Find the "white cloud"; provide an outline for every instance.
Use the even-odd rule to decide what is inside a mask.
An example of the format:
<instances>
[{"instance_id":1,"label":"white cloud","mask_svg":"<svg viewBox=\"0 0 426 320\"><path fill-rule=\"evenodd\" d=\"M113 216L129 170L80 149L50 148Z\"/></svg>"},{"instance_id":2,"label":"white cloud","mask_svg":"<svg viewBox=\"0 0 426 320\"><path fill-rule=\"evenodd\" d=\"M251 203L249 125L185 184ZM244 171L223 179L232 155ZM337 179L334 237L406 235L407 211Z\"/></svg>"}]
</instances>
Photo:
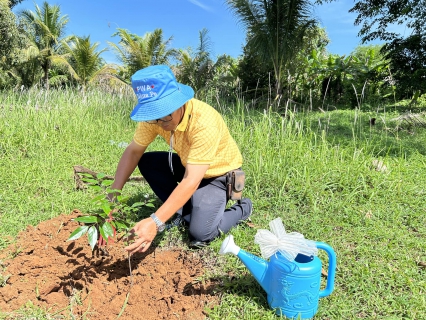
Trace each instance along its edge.
<instances>
[{"instance_id":1,"label":"white cloud","mask_svg":"<svg viewBox=\"0 0 426 320\"><path fill-rule=\"evenodd\" d=\"M197 0L188 0L188 1L201 8L207 11L212 11L214 10L210 7L205 5L199 1Z\"/></svg>"}]
</instances>

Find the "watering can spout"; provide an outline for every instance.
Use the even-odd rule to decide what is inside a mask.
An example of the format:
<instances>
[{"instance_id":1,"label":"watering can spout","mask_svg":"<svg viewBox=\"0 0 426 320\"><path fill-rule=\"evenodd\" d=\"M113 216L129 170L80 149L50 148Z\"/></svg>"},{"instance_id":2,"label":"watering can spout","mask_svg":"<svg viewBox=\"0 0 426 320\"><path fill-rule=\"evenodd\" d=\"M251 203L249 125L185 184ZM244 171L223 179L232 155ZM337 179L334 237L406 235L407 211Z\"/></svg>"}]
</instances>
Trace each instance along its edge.
<instances>
[{"instance_id":1,"label":"watering can spout","mask_svg":"<svg viewBox=\"0 0 426 320\"><path fill-rule=\"evenodd\" d=\"M256 280L262 287L269 294L269 281L267 281L266 276L269 263L265 260L243 250L235 244L234 240L232 235L228 235L224 240L221 246L219 253L222 254L230 253L236 255L243 263L248 269Z\"/></svg>"}]
</instances>

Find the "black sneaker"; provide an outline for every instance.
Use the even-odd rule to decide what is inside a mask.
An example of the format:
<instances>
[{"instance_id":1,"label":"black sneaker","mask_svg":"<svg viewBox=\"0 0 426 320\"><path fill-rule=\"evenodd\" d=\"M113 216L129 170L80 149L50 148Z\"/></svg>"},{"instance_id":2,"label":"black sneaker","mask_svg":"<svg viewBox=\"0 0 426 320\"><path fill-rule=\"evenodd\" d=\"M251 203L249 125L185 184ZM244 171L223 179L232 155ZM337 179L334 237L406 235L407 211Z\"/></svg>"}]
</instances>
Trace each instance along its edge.
<instances>
[{"instance_id":1,"label":"black sneaker","mask_svg":"<svg viewBox=\"0 0 426 320\"><path fill-rule=\"evenodd\" d=\"M206 242L194 240L190 242L189 245L190 248L198 249L203 248L208 246L208 243Z\"/></svg>"},{"instance_id":2,"label":"black sneaker","mask_svg":"<svg viewBox=\"0 0 426 320\"><path fill-rule=\"evenodd\" d=\"M176 214L174 218L169 222L171 223L166 224L166 230L168 230L174 227L181 227L185 225L185 222L181 214Z\"/></svg>"}]
</instances>

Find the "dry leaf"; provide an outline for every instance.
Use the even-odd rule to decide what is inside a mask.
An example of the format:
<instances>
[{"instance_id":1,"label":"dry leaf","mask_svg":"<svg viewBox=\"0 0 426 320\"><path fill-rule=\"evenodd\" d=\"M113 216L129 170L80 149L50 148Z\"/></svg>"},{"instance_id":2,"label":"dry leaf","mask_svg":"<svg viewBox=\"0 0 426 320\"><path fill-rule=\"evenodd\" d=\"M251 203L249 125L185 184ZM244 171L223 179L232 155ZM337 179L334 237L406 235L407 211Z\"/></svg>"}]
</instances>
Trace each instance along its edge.
<instances>
[{"instance_id":1,"label":"dry leaf","mask_svg":"<svg viewBox=\"0 0 426 320\"><path fill-rule=\"evenodd\" d=\"M371 210L370 210L365 214L365 218L371 219L373 215Z\"/></svg>"},{"instance_id":2,"label":"dry leaf","mask_svg":"<svg viewBox=\"0 0 426 320\"><path fill-rule=\"evenodd\" d=\"M256 225L254 223L250 222L246 222L246 225L250 227L251 228L256 228Z\"/></svg>"}]
</instances>

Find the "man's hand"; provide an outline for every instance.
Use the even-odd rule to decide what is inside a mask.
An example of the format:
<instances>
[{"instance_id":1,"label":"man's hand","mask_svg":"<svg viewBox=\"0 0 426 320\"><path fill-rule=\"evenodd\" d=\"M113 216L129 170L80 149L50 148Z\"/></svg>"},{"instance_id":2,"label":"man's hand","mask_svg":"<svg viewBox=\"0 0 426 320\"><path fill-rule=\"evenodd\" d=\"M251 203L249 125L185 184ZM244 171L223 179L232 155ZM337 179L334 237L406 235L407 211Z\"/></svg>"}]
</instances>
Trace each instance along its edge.
<instances>
[{"instance_id":1,"label":"man's hand","mask_svg":"<svg viewBox=\"0 0 426 320\"><path fill-rule=\"evenodd\" d=\"M130 231L130 235L129 239L134 239L135 241L130 245L124 248L130 253L128 254L133 254L137 252L146 252L150 246L155 237L157 233L157 227L153 219L149 217L149 218L144 219L137 223Z\"/></svg>"}]
</instances>

